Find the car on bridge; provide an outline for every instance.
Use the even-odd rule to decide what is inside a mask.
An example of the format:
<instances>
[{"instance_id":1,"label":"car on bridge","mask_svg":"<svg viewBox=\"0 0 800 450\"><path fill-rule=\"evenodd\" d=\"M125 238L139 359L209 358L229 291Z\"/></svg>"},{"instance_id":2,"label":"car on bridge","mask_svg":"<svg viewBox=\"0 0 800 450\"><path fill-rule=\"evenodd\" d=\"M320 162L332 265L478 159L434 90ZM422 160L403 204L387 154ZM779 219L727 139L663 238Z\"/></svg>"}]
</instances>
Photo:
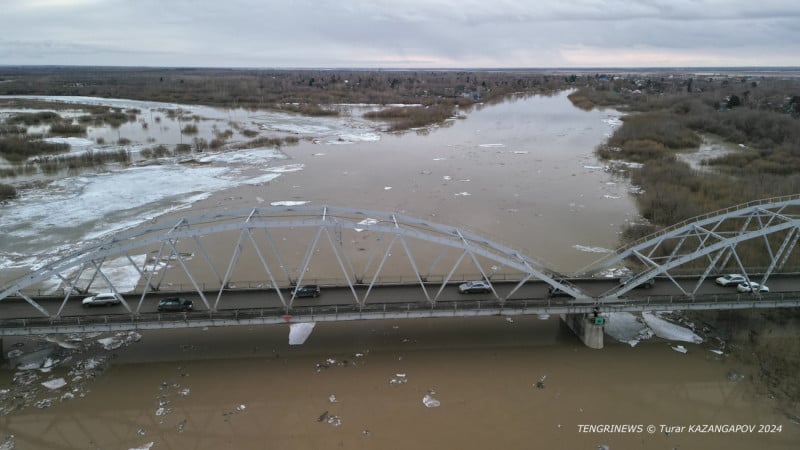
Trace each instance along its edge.
<instances>
[{"instance_id":1,"label":"car on bridge","mask_svg":"<svg viewBox=\"0 0 800 450\"><path fill-rule=\"evenodd\" d=\"M572 295L561 289L557 288L553 286L549 286L548 289L548 296L551 297L572 297Z\"/></svg>"},{"instance_id":2,"label":"car on bridge","mask_svg":"<svg viewBox=\"0 0 800 450\"><path fill-rule=\"evenodd\" d=\"M303 285L295 288L292 293L295 298L307 297L311 297L315 298L319 296L321 291L319 285Z\"/></svg>"},{"instance_id":3,"label":"car on bridge","mask_svg":"<svg viewBox=\"0 0 800 450\"><path fill-rule=\"evenodd\" d=\"M189 300L178 297L168 297L170 298L165 298L160 301L157 307L158 312L170 311L174 311L185 312L193 310L193 302Z\"/></svg>"},{"instance_id":4,"label":"car on bridge","mask_svg":"<svg viewBox=\"0 0 800 450\"><path fill-rule=\"evenodd\" d=\"M491 291L491 286L488 282L481 280L474 280L459 285L458 289L461 294L476 293L487 293Z\"/></svg>"},{"instance_id":5,"label":"car on bridge","mask_svg":"<svg viewBox=\"0 0 800 450\"><path fill-rule=\"evenodd\" d=\"M642 288L649 289L653 287L655 283L655 278L651 278L644 281L636 286L636 288ZM620 278L619 282L620 286L625 286L638 275L631 273Z\"/></svg>"},{"instance_id":6,"label":"car on bridge","mask_svg":"<svg viewBox=\"0 0 800 450\"><path fill-rule=\"evenodd\" d=\"M111 292L109 293L103 293L88 297L82 300L83 307L100 306L108 306L115 305L121 303L121 295Z\"/></svg>"},{"instance_id":7,"label":"car on bridge","mask_svg":"<svg viewBox=\"0 0 800 450\"><path fill-rule=\"evenodd\" d=\"M757 291L763 293L768 293L769 289L766 285L762 285L754 282L749 282L749 284L746 282L737 285L737 291L742 293L751 292Z\"/></svg>"},{"instance_id":8,"label":"car on bridge","mask_svg":"<svg viewBox=\"0 0 800 450\"><path fill-rule=\"evenodd\" d=\"M740 274L726 274L715 279L715 283L721 286L729 286L733 285L738 286L739 284L746 283L747 281L745 276Z\"/></svg>"}]
</instances>

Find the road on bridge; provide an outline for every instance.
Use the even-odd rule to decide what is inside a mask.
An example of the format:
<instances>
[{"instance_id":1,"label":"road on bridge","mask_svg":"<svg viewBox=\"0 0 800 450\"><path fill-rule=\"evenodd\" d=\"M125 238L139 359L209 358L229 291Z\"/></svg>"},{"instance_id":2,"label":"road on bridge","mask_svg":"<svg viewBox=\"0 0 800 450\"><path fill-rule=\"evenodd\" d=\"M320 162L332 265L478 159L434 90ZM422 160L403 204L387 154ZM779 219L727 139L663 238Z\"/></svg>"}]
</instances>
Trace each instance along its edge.
<instances>
[{"instance_id":1,"label":"road on bridge","mask_svg":"<svg viewBox=\"0 0 800 450\"><path fill-rule=\"evenodd\" d=\"M260 309L282 309L282 304L274 289L258 290L225 290L222 295L216 309L222 311ZM366 303L370 305L413 304L424 305L428 302L420 286L416 285L391 285L373 286ZM317 307L357 307L352 291L348 286L328 287L323 286L319 298L296 298L293 303L294 308ZM129 315L122 305L86 308L81 305L82 295L70 298L61 313L61 317L75 317L93 315ZM507 300L507 305L521 302L546 304L550 299L547 284L542 282L528 282ZM41 313L22 299L6 298L0 304L0 318L11 319L42 317ZM452 284L445 287L437 302L486 302L486 306L497 305L497 300L492 293L462 294L458 292L458 284ZM158 302L161 298L177 296L193 300L195 312L208 310L197 292L182 293L152 292L145 297L139 313L155 313ZM668 279L661 277L651 289L641 288L627 292L626 297L632 299L647 297L683 296L680 290ZM617 279L576 279L573 284L591 297L599 296L617 286ZM772 276L769 285L772 293L781 292L796 292L800 276ZM735 287L720 287L709 277L698 290L698 295L733 296L737 294ZM63 301L63 297L36 298L36 301L54 316ZM517 283L511 282L501 282L493 285L499 297L505 298ZM683 278L678 281L685 290L693 291L697 278ZM123 296L132 309L136 310L141 294ZM209 305L213 308L217 298L217 292L205 292ZM427 285L428 295L434 297L439 290L440 284ZM367 287L357 285L356 290L360 300L366 293ZM288 303L291 295L287 288L281 292ZM743 299L758 298L751 294L740 294ZM566 303L571 299L558 297L559 303Z\"/></svg>"}]
</instances>

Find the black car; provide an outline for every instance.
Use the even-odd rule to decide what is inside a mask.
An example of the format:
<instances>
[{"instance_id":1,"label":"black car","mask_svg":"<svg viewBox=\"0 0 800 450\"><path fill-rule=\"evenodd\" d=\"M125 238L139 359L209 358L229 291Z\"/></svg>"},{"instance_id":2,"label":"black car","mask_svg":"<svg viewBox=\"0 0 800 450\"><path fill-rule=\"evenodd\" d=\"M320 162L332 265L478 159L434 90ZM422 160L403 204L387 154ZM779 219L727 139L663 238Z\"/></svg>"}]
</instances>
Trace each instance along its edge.
<instances>
[{"instance_id":1,"label":"black car","mask_svg":"<svg viewBox=\"0 0 800 450\"><path fill-rule=\"evenodd\" d=\"M295 288L292 292L295 298L306 297L310 297L317 298L320 294L320 289L318 285L304 285Z\"/></svg>"},{"instance_id":2,"label":"black car","mask_svg":"<svg viewBox=\"0 0 800 450\"><path fill-rule=\"evenodd\" d=\"M193 308L193 301L177 297L171 297L169 298L165 298L160 301L157 308L158 312L167 311L191 311Z\"/></svg>"},{"instance_id":3,"label":"black car","mask_svg":"<svg viewBox=\"0 0 800 450\"><path fill-rule=\"evenodd\" d=\"M637 285L636 288L640 288L649 289L653 287L655 283L655 278L650 278ZM619 282L620 286L624 286L628 284L632 280L636 277L636 274L628 274L620 279Z\"/></svg>"}]
</instances>

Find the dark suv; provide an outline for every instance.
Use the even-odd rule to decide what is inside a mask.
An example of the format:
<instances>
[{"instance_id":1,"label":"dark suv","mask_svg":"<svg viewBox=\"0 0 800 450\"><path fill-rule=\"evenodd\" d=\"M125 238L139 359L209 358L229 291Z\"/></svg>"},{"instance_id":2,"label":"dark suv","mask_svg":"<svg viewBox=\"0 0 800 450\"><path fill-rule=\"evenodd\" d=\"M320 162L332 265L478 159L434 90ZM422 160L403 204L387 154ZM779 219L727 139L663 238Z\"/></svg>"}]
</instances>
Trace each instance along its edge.
<instances>
[{"instance_id":1,"label":"dark suv","mask_svg":"<svg viewBox=\"0 0 800 450\"><path fill-rule=\"evenodd\" d=\"M160 301L157 308L158 312L167 311L191 311L193 308L193 301L177 297L171 297L169 298L165 298Z\"/></svg>"},{"instance_id":2,"label":"dark suv","mask_svg":"<svg viewBox=\"0 0 800 450\"><path fill-rule=\"evenodd\" d=\"M306 297L312 297L317 298L320 294L320 289L318 285L305 285L294 288L293 293L295 298Z\"/></svg>"}]
</instances>

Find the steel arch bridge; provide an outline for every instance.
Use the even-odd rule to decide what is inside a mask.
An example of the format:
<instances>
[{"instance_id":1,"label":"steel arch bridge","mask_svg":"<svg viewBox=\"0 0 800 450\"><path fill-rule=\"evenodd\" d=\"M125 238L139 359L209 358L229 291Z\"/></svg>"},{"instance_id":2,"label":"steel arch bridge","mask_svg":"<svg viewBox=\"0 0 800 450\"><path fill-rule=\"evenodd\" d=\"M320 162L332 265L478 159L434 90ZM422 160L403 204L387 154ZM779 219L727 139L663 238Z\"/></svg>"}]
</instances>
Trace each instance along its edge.
<instances>
[{"instance_id":1,"label":"steel arch bridge","mask_svg":"<svg viewBox=\"0 0 800 450\"><path fill-rule=\"evenodd\" d=\"M287 314L295 307L295 293L285 288L329 279L329 284L346 287L353 295L353 307L364 308L374 287L389 283L418 284L425 302L433 308L447 285L463 279L487 279L494 301L501 306L529 281L538 280L571 297L574 304L614 305L629 291L653 277L669 279L685 297L692 298L707 277L726 270L738 272L763 284L772 274L782 271L800 238L800 195L758 201L711 213L668 228L621 249L578 274L567 277L514 250L462 229L389 212L325 206L269 207L211 213L171 221L163 220L117 234L108 239L53 262L1 288L0 303L11 297L24 299L41 317L59 318L69 301L78 302L78 294L104 290L126 294L122 304L128 314L138 315L148 294L167 291L176 285L190 286L186 291L195 292L208 312L224 308L225 292L235 289L242 279L259 279L258 289L273 290ZM594 275L633 260L642 268L631 282L591 296L569 281L573 277ZM755 244L768 263L763 270L753 271L741 249ZM61 300L57 308L45 308L32 292L44 285L52 286L59 285L48 294ZM691 290L675 280L678 273L685 274L688 266L697 281ZM513 282L513 288L500 296L494 285L496 281ZM134 282L116 277L121 270L133 274ZM299 242L307 244L301 252Z\"/></svg>"},{"instance_id":2,"label":"steel arch bridge","mask_svg":"<svg viewBox=\"0 0 800 450\"><path fill-rule=\"evenodd\" d=\"M671 226L619 249L613 254L593 264L582 275L589 276L631 260L643 268L633 279L624 286L617 287L601 295L600 300L621 296L656 276L667 277L683 295L691 298L710 275L730 271L742 274L747 280L765 284L771 275L784 269L800 237L800 194L754 201L702 215ZM688 291L676 281L673 272L684 272L688 264L692 272L699 275L693 288ZM747 262L754 254L767 264L759 269L753 269L753 265ZM749 245L746 249L742 250L743 245Z\"/></svg>"},{"instance_id":3,"label":"steel arch bridge","mask_svg":"<svg viewBox=\"0 0 800 450\"><path fill-rule=\"evenodd\" d=\"M326 206L300 206L296 207L269 207L213 213L153 224L117 234L107 240L49 264L14 282L0 292L0 302L11 296L20 296L45 317L58 317L73 294L103 289L116 293L133 291L142 293L137 304L122 302L127 312L137 315L147 294L161 290L168 279L188 285L200 298L206 310L216 311L224 299L223 293L236 285L235 274L244 263L252 274L254 264L260 268L257 278L264 281L258 287L274 290L285 310L290 311L295 301L294 292L287 294L286 288L331 277L331 266L339 268L332 284L347 285L352 293L355 306L365 306L374 285L393 281L391 276L382 276L390 264L393 272L406 269L405 280L419 284L427 302L434 305L447 284L457 280L457 274L471 269L472 278L513 280L517 282L511 292L501 297L490 283L490 288L495 300L502 303L532 278L542 280L576 298L587 298L580 290L537 262L503 245L492 242L465 230L393 213ZM64 294L62 303L56 312L48 311L25 290L56 279ZM126 268L134 270L139 279L134 288L124 288L107 272L108 261L121 259ZM297 243L307 241L307 246L301 258L297 253ZM214 262L221 259L228 259L224 270ZM154 257L140 258L142 252L155 253ZM355 288L366 286L366 292L360 295ZM198 253L203 262L190 261ZM216 288L216 295L208 296L210 287ZM225 251L225 240L235 243ZM310 269L320 267L314 277ZM291 236L290 246L286 247L287 236Z\"/></svg>"}]
</instances>

